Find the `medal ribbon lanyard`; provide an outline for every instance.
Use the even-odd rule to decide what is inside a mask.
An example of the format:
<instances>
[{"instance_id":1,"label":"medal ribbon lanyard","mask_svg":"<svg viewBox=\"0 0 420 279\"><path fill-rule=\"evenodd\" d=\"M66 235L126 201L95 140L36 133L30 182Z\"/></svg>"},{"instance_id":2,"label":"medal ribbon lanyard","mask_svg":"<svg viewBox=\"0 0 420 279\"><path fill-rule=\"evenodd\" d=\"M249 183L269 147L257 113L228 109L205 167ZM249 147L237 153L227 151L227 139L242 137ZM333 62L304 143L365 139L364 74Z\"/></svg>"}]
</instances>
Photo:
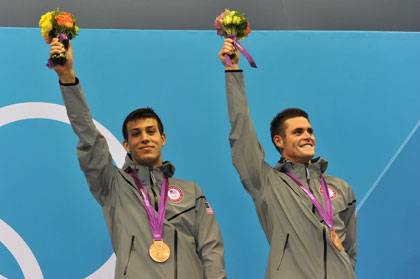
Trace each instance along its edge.
<instances>
[{"instance_id":1,"label":"medal ribbon lanyard","mask_svg":"<svg viewBox=\"0 0 420 279\"><path fill-rule=\"evenodd\" d=\"M146 211L148 215L149 219L150 227L152 232L153 240L162 240L163 236L163 221L165 217L166 205L167 205L168 185L168 179L164 174L164 179L161 186L160 198L158 210L157 219L155 216L153 207L152 207L148 193L135 171L129 173L134 180L138 190L141 194L143 198Z\"/></svg>"},{"instance_id":2,"label":"medal ribbon lanyard","mask_svg":"<svg viewBox=\"0 0 420 279\"><path fill-rule=\"evenodd\" d=\"M326 206L326 209L323 208L321 204L316 198L309 188L304 185L297 177L290 172L286 172L286 176L287 175L301 188L310 199L313 204L317 209L318 212L330 230L333 231L333 211L331 199L329 195L328 187L324 177L320 174L320 183L323 190L323 194Z\"/></svg>"}]
</instances>

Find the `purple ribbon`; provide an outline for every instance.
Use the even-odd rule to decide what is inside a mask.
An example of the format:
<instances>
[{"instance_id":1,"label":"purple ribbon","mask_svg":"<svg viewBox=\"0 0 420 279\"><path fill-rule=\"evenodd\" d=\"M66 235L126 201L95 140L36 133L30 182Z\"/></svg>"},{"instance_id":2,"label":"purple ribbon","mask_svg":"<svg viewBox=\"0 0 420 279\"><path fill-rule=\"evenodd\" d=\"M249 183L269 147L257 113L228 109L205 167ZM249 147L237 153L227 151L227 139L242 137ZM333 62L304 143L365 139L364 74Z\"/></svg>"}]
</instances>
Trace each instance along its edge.
<instances>
[{"instance_id":1,"label":"purple ribbon","mask_svg":"<svg viewBox=\"0 0 420 279\"><path fill-rule=\"evenodd\" d=\"M286 175L288 175L306 194L310 199L314 206L316 207L319 214L331 231L332 229L333 231L333 209L331 199L329 195L328 187L324 177L320 174L320 182L321 186L323 189L323 193L325 200L326 206L326 210L322 207L321 203L320 203L309 189L309 188L304 185L297 177L290 172L287 172Z\"/></svg>"},{"instance_id":2,"label":"purple ribbon","mask_svg":"<svg viewBox=\"0 0 420 279\"><path fill-rule=\"evenodd\" d=\"M50 69L54 68L54 64L51 58L49 58L46 64L46 66Z\"/></svg>"},{"instance_id":3,"label":"purple ribbon","mask_svg":"<svg viewBox=\"0 0 420 279\"><path fill-rule=\"evenodd\" d=\"M229 35L228 38L230 38L234 40L233 44L243 55L247 60L249 63L251 67L257 68L257 66L255 62L249 53L242 44L240 44L235 35ZM230 56L226 54L225 57L226 65L230 67L232 66L232 62Z\"/></svg>"},{"instance_id":4,"label":"purple ribbon","mask_svg":"<svg viewBox=\"0 0 420 279\"><path fill-rule=\"evenodd\" d=\"M146 211L148 215L149 219L150 227L152 232L153 240L162 240L163 232L163 221L165 217L166 206L167 202L168 188L168 179L165 175L161 186L160 201L159 200L158 215L156 219L155 215L154 210L151 204L149 196L144 186L135 171L129 173L134 180L138 190L141 194L143 198Z\"/></svg>"},{"instance_id":5,"label":"purple ribbon","mask_svg":"<svg viewBox=\"0 0 420 279\"><path fill-rule=\"evenodd\" d=\"M68 40L68 36L67 35L63 33L59 33L57 37L58 38L60 42L64 42L64 41Z\"/></svg>"}]
</instances>

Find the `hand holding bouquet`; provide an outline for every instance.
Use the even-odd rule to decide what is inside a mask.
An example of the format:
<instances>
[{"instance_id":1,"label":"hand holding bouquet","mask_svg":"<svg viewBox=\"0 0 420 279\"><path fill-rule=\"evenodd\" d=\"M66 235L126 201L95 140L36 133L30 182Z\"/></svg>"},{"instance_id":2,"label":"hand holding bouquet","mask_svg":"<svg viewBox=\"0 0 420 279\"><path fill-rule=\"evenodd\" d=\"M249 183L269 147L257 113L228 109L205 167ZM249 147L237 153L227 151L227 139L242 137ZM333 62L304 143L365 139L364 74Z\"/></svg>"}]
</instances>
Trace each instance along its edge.
<instances>
[{"instance_id":1,"label":"hand holding bouquet","mask_svg":"<svg viewBox=\"0 0 420 279\"><path fill-rule=\"evenodd\" d=\"M75 17L71 13L60 11L59 9L55 9L42 15L39 21L39 26L41 29L41 34L45 41L49 44L53 38L58 38L63 45L67 51L69 44L69 40L73 39L77 35L79 28L76 24ZM52 69L55 65L64 65L66 62L66 53L65 53L51 55L48 61L47 66Z\"/></svg>"},{"instance_id":2,"label":"hand holding bouquet","mask_svg":"<svg viewBox=\"0 0 420 279\"><path fill-rule=\"evenodd\" d=\"M246 37L251 31L251 29L248 21L243 14L237 11L233 11L226 9L215 19L214 26L217 30L217 34L226 38L230 38L234 40L234 44L237 49L245 56L249 63L253 67L257 67L256 64L248 52L238 41ZM225 57L227 66L231 66L231 59L228 54Z\"/></svg>"}]
</instances>

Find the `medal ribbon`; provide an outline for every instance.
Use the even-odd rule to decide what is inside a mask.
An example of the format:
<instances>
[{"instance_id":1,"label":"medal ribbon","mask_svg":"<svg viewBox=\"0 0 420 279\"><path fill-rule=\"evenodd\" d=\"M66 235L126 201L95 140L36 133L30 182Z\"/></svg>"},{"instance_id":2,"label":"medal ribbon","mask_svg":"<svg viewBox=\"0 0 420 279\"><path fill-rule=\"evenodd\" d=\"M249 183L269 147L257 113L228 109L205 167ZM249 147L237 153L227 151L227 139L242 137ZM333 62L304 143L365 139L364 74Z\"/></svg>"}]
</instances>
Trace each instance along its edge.
<instances>
[{"instance_id":1,"label":"medal ribbon","mask_svg":"<svg viewBox=\"0 0 420 279\"><path fill-rule=\"evenodd\" d=\"M317 200L313 193L294 175L290 172L286 172L286 175L288 175L305 193L310 199L313 204L317 209L318 212L328 227L332 232L333 228L333 211L331 199L329 195L328 187L324 177L320 174L320 182L321 186L323 189L323 194L325 199L326 209L326 210L322 207L321 203Z\"/></svg>"},{"instance_id":2,"label":"medal ribbon","mask_svg":"<svg viewBox=\"0 0 420 279\"><path fill-rule=\"evenodd\" d=\"M155 215L154 210L151 204L149 196L144 186L135 171L129 173L134 180L138 190L141 194L143 198L146 211L148 215L149 219L150 227L152 232L153 240L162 240L163 232L163 222L165 215L166 207L167 203L168 187L168 179L164 174L164 180L161 186L160 198L158 210L158 215L156 219Z\"/></svg>"},{"instance_id":3,"label":"medal ribbon","mask_svg":"<svg viewBox=\"0 0 420 279\"><path fill-rule=\"evenodd\" d=\"M244 56L252 67L256 68L257 66L255 62L249 53L242 44L240 44L235 35L229 35L228 38L230 38L234 40L233 44ZM226 53L225 57L226 65L230 67L232 66L231 58Z\"/></svg>"}]
</instances>

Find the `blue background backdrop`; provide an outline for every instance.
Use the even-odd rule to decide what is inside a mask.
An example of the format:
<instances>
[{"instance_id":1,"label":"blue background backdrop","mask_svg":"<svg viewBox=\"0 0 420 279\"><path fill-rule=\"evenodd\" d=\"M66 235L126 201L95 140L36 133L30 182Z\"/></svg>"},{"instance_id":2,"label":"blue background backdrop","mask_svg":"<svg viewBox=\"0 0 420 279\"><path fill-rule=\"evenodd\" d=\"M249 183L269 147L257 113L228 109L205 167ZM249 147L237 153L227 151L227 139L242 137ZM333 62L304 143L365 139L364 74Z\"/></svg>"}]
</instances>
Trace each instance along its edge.
<instances>
[{"instance_id":1,"label":"blue background backdrop","mask_svg":"<svg viewBox=\"0 0 420 279\"><path fill-rule=\"evenodd\" d=\"M418 151L420 132L413 130L420 119L419 33L255 31L243 42L258 64L259 69L251 69L243 60L251 113L260 141L265 148L267 161L274 164L279 156L272 146L269 135L269 121L280 109L292 106L302 107L310 113L318 141L317 153L330 161L329 173L342 177L352 185L360 202L372 187L376 187L359 211L359 253L357 271L359 278L420 278L416 265L420 260L420 227L415 219L420 207L418 200L420 179ZM232 278L263 278L268 255L268 246L259 224L252 201L242 188L239 178L231 164L228 137L229 129L224 88L224 71L216 55L223 41L211 31L152 31L83 29L74 41L77 74L84 88L93 116L116 136L121 139L121 124L126 114L137 107L151 106L159 113L165 125L168 141L163 155L177 166L176 176L198 182L211 202L224 235L228 275ZM99 206L90 195L76 159L75 149L77 141L69 126L60 122L44 120L26 120L0 127L0 218L18 232L33 251L46 278L81 278L93 272L107 260L112 253L108 235ZM37 29L0 28L2 62L0 66L0 107L23 102L46 102L62 104L55 73L44 66L49 52ZM0 244L0 274L8 278L23 277L19 267L7 249Z\"/></svg>"}]
</instances>

